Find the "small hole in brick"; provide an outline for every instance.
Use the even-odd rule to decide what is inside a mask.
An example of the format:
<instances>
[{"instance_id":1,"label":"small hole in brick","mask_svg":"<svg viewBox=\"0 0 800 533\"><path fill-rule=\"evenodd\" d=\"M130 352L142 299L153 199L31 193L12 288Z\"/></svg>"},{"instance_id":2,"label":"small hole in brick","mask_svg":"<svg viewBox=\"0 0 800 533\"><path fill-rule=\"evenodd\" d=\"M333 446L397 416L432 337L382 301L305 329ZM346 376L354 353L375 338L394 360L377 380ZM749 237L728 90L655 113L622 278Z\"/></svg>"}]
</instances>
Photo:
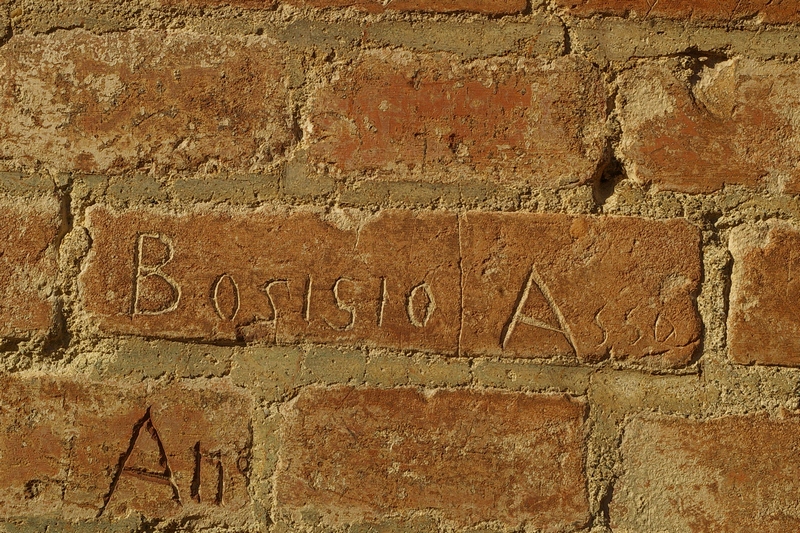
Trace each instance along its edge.
<instances>
[{"instance_id":1,"label":"small hole in brick","mask_svg":"<svg viewBox=\"0 0 800 533\"><path fill-rule=\"evenodd\" d=\"M625 170L621 162L613 156L611 157L600 173L599 178L594 181L593 188L593 196L598 207L603 206L610 197L614 194L617 184L626 178Z\"/></svg>"}]
</instances>

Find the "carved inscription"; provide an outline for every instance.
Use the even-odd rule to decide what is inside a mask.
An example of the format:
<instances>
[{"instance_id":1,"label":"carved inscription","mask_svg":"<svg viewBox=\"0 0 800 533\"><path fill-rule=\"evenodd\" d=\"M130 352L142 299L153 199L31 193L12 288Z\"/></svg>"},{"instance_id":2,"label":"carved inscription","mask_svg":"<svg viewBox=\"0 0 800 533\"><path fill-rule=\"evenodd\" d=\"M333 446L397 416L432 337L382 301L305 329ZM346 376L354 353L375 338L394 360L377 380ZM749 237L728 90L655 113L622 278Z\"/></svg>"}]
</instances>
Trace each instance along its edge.
<instances>
[{"instance_id":1,"label":"carved inscription","mask_svg":"<svg viewBox=\"0 0 800 533\"><path fill-rule=\"evenodd\" d=\"M219 341L267 341L283 345L303 341L366 345L456 354L460 316L457 219L455 213L413 213L387 210L355 227L327 222L321 213L269 214L235 217L204 213L181 219L135 210L118 213L95 207L90 214L95 256L114 256L89 268L82 278L87 295L102 289L103 297L88 302L88 307L101 315L101 329L149 335ZM127 246L135 249L132 267L135 282L126 289L118 284L118 271L125 263L115 250Z\"/></svg>"},{"instance_id":2,"label":"carved inscription","mask_svg":"<svg viewBox=\"0 0 800 533\"><path fill-rule=\"evenodd\" d=\"M60 514L77 520L112 519L135 513L152 518L166 518L187 515L199 516L221 512L229 516L246 511L249 500L247 483L252 438L249 427L253 405L248 396L224 381L208 380L200 387L179 383L164 386L151 382L133 385L49 377L24 378L7 376L0 381L0 457L0 518Z\"/></svg>"},{"instance_id":3,"label":"carved inscription","mask_svg":"<svg viewBox=\"0 0 800 533\"><path fill-rule=\"evenodd\" d=\"M386 210L356 225L345 217L310 211L225 217L206 213L177 218L135 210L119 213L94 207L89 216L96 253L83 278L88 309L100 315L102 328L108 331L210 341L267 341L283 345L306 341L430 351L450 355L559 358L589 362L612 358L668 368L687 364L699 344L701 326L695 303L700 277L699 232L686 221L652 221L635 218L476 212L459 216L454 213ZM133 292L119 283L117 272L131 269L117 249L135 244Z\"/></svg>"},{"instance_id":4,"label":"carved inscription","mask_svg":"<svg viewBox=\"0 0 800 533\"><path fill-rule=\"evenodd\" d=\"M565 318L538 272L535 263L532 267L526 283L520 294L520 297L509 320L504 329L500 339L501 348L505 350L517 324L523 324L559 333L564 336L577 356L577 350L573 339L573 335ZM524 310L534 286L545 299L557 321L557 325L553 325L531 316L524 315Z\"/></svg>"},{"instance_id":5,"label":"carved inscription","mask_svg":"<svg viewBox=\"0 0 800 533\"><path fill-rule=\"evenodd\" d=\"M341 331L347 331L353 328L356 317L356 311L355 307L344 302L341 297L339 291L340 284L345 283L353 283L353 280L346 278L338 278L333 285L333 293L337 308L348 313L349 315L349 322L343 326L339 327L332 324L326 318L326 323L333 329Z\"/></svg>"},{"instance_id":6,"label":"carved inscription","mask_svg":"<svg viewBox=\"0 0 800 533\"><path fill-rule=\"evenodd\" d=\"M220 507L223 503L224 491L224 469L221 458L221 451L208 452L203 450L201 446L201 442L198 441L193 448L195 459L195 465L191 488L191 497L195 502L200 503L204 501L201 495L201 490L205 493L203 486L202 472L204 463L209 463L213 468L216 473L216 480L209 485L209 492L215 495L209 500Z\"/></svg>"},{"instance_id":7,"label":"carved inscription","mask_svg":"<svg viewBox=\"0 0 800 533\"><path fill-rule=\"evenodd\" d=\"M385 308L389 297L388 293L387 288L386 278L382 276L380 286L380 295L377 318L377 323L378 327L382 327L383 323L384 315Z\"/></svg>"},{"instance_id":8,"label":"carved inscription","mask_svg":"<svg viewBox=\"0 0 800 533\"><path fill-rule=\"evenodd\" d=\"M99 512L98 517L103 515L123 476L131 476L147 482L168 486L172 493L172 498L178 506L182 505L180 494L171 470L164 446L153 423L149 407L144 416L134 426L128 449L120 457L119 464L101 508ZM143 430L153 442L157 448L158 453L156 469L149 469L145 467L136 467L128 465L129 460L136 449L137 445L142 437Z\"/></svg>"},{"instance_id":9,"label":"carved inscription","mask_svg":"<svg viewBox=\"0 0 800 533\"><path fill-rule=\"evenodd\" d=\"M175 310L178 306L180 299L180 288L175 280L163 272L162 268L174 258L174 247L169 237L159 234L141 234L137 236L134 260L134 277L131 315L161 315Z\"/></svg>"},{"instance_id":10,"label":"carved inscription","mask_svg":"<svg viewBox=\"0 0 800 533\"><path fill-rule=\"evenodd\" d=\"M684 221L655 221L618 217L574 217L562 215L534 215L511 213L467 213L462 222L464 313L462 351L468 354L510 357L562 358L584 362L594 362L609 358L632 361L660 368L680 367L689 362L700 342L700 321L694 302L700 279L699 231Z\"/></svg>"},{"instance_id":11,"label":"carved inscription","mask_svg":"<svg viewBox=\"0 0 800 533\"><path fill-rule=\"evenodd\" d=\"M171 492L171 498L179 508L184 504L163 443L153 421L149 407L143 417L134 425L129 446L121 456L109 489L103 500L103 504L97 516L103 516L120 483L128 476L145 482L168 487ZM225 475L221 451L207 451L199 440L193 447L194 463L190 493L191 499L197 503L212 503L220 507L224 503ZM149 467L143 466L132 466L129 462L137 450L137 446L145 446L139 441L149 438L157 450L156 462ZM202 478L206 465L210 465L216 477L208 482Z\"/></svg>"},{"instance_id":12,"label":"carved inscription","mask_svg":"<svg viewBox=\"0 0 800 533\"><path fill-rule=\"evenodd\" d=\"M436 309L436 302L431 287L425 282L423 282L412 288L407 299L407 311L409 320L413 326L420 328L425 327ZM420 305L418 302L418 296L425 297L425 303ZM420 311L419 307L423 308Z\"/></svg>"},{"instance_id":13,"label":"carved inscription","mask_svg":"<svg viewBox=\"0 0 800 533\"><path fill-rule=\"evenodd\" d=\"M214 284L211 296L215 311L219 317L229 321L235 319L240 307L239 294L239 288L232 276L226 273L220 276Z\"/></svg>"}]
</instances>

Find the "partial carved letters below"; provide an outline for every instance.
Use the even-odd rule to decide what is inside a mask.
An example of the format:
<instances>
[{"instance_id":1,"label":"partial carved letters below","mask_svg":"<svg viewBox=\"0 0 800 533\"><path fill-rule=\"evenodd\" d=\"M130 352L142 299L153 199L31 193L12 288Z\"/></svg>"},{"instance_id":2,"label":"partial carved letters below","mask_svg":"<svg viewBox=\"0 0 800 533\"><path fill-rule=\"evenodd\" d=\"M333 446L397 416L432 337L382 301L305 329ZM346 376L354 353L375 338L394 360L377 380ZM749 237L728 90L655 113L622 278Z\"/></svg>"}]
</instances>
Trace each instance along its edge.
<instances>
[{"instance_id":1,"label":"partial carved letters below","mask_svg":"<svg viewBox=\"0 0 800 533\"><path fill-rule=\"evenodd\" d=\"M182 515L247 513L249 464L251 452L250 417L252 402L247 396L223 380L208 380L202 389L180 384L157 387L146 384L123 386L104 383L52 378L29 379L6 377L1 382L0 439L0 517L59 514L85 520L121 518L133 512L152 518L176 517Z\"/></svg>"},{"instance_id":2,"label":"partial carved letters below","mask_svg":"<svg viewBox=\"0 0 800 533\"><path fill-rule=\"evenodd\" d=\"M307 210L289 214L253 213L246 216L199 213L179 217L138 210L119 212L96 206L88 211L95 252L82 278L87 308L99 316L100 327L108 332L211 341L266 341L282 345L303 341L429 351L449 355L560 358L591 363L610 357L670 368L689 363L700 341L700 321L694 304L700 277L699 231L684 220L654 221L632 218L474 212L463 215L442 211L420 212L388 210L362 220Z\"/></svg>"}]
</instances>

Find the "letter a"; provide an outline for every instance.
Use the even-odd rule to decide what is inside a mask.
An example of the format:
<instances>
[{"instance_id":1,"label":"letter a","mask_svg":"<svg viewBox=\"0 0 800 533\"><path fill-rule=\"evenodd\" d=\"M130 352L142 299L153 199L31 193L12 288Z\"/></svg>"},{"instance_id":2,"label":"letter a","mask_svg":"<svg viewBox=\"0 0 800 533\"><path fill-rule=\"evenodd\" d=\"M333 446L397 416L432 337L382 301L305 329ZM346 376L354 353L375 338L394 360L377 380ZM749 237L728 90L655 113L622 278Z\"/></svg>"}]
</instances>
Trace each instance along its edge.
<instances>
[{"instance_id":1,"label":"letter a","mask_svg":"<svg viewBox=\"0 0 800 533\"><path fill-rule=\"evenodd\" d=\"M501 347L505 350L518 323L560 333L565 338L577 356L578 354L571 331L561 311L555 302L546 285L533 264L527 282L521 293L515 309L504 330L501 340ZM522 311L528 301L533 284L537 287L555 316L560 327L554 327L533 317L523 315Z\"/></svg>"},{"instance_id":2,"label":"letter a","mask_svg":"<svg viewBox=\"0 0 800 533\"><path fill-rule=\"evenodd\" d=\"M162 271L163 267L174 258L174 248L171 242L164 236L157 234L140 234L138 237L135 256L134 281L131 309L131 315L161 315L172 311L176 309L180 300L181 292L177 283L169 276ZM156 254L156 258L150 257Z\"/></svg>"},{"instance_id":3,"label":"letter a","mask_svg":"<svg viewBox=\"0 0 800 533\"><path fill-rule=\"evenodd\" d=\"M172 498L180 507L182 505L178 488L175 482L162 441L152 421L150 408L148 408L144 416L134 425L129 445L127 449L120 457L117 468L108 491L104 499L103 504L97 516L101 517L107 508L112 497L117 489L123 474L141 480L171 488ZM150 443L151 453L145 454L141 449L139 455L151 458L155 455L158 463L156 471L139 465L136 456L132 460L138 444L140 448L149 446L147 442L139 444L143 433L143 428L150 437Z\"/></svg>"}]
</instances>

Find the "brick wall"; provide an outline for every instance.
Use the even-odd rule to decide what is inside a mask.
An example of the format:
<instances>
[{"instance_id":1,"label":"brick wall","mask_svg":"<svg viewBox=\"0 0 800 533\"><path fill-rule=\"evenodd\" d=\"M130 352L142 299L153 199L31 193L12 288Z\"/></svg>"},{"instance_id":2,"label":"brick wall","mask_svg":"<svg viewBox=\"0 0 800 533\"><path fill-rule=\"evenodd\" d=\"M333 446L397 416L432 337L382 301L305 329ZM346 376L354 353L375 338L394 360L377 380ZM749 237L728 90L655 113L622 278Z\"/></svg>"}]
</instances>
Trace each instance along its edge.
<instances>
[{"instance_id":1,"label":"brick wall","mask_svg":"<svg viewBox=\"0 0 800 533\"><path fill-rule=\"evenodd\" d=\"M0 13L0 532L492 533L795 532L800 525L800 196L800 6L789 0L4 0Z\"/></svg>"}]
</instances>

